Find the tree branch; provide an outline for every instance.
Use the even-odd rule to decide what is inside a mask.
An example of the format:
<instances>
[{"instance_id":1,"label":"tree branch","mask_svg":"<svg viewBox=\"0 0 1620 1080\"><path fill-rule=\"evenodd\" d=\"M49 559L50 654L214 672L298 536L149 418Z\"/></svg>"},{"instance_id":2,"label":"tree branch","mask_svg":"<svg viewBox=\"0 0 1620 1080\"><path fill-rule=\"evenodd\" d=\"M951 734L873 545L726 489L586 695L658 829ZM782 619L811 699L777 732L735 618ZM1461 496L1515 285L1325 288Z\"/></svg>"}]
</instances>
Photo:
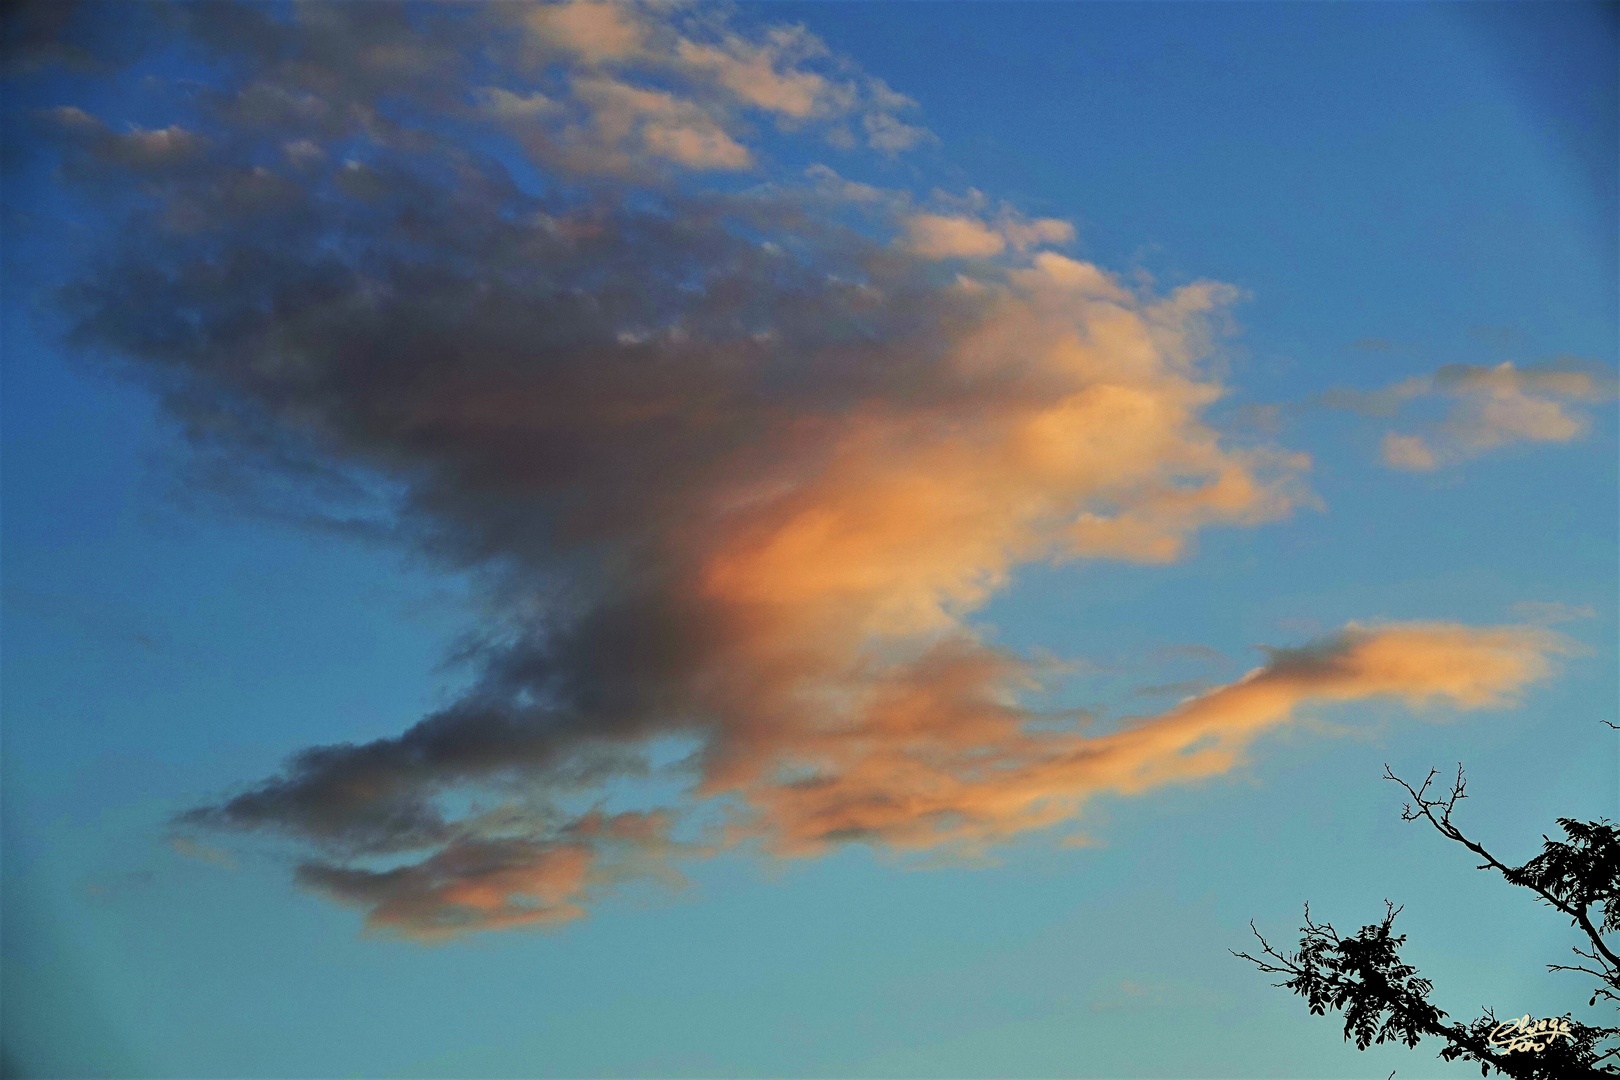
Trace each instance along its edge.
<instances>
[{"instance_id":1,"label":"tree branch","mask_svg":"<svg viewBox=\"0 0 1620 1080\"><path fill-rule=\"evenodd\" d=\"M1568 903L1525 874L1525 868L1510 867L1465 835L1450 821L1457 802L1466 797L1463 769L1459 762L1456 780L1449 795L1444 800L1427 798L1426 794L1439 770L1431 769L1422 786L1415 789L1403 779L1395 775L1386 762L1384 777L1401 785L1420 809L1413 811L1411 802L1403 805L1402 819L1411 822L1424 817L1445 837L1461 844L1487 862L1479 868L1494 868L1510 883L1527 887L1556 909L1568 916L1586 934L1602 957L1599 961L1612 970L1603 978L1613 983L1620 972L1620 957L1607 947L1588 916L1589 902L1583 899ZM1553 842L1544 837L1550 847Z\"/></svg>"}]
</instances>

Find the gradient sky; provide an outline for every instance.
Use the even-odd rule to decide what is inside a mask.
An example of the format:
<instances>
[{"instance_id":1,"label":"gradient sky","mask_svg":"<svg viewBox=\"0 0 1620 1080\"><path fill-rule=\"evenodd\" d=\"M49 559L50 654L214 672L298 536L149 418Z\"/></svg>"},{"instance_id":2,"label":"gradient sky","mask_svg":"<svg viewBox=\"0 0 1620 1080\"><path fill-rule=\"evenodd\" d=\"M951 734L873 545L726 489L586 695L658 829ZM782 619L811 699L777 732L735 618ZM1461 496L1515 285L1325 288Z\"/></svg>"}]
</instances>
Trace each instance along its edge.
<instances>
[{"instance_id":1,"label":"gradient sky","mask_svg":"<svg viewBox=\"0 0 1620 1080\"><path fill-rule=\"evenodd\" d=\"M1573 942L1565 925L1400 815L1383 763L1408 778L1466 765L1465 828L1507 860L1527 859L1557 816L1617 816L1617 589L1615 8L1580 5L783 4L685 8L99 7L7 26L4 264L4 1037L8 1068L33 1076L708 1076L1465 1077L1426 1046L1362 1052L1227 950L1296 939L1301 907L1352 931L1397 901L1413 961L1453 1016L1584 1013L1585 982L1543 971Z\"/></svg>"}]
</instances>

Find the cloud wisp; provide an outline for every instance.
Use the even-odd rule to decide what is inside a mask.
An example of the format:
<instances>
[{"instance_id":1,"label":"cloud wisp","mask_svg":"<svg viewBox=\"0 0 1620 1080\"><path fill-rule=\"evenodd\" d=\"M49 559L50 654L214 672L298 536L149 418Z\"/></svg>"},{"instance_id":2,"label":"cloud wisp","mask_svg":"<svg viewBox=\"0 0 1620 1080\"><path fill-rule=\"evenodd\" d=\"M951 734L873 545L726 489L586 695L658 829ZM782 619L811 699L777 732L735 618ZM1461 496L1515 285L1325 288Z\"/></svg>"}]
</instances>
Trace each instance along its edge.
<instances>
[{"instance_id":1,"label":"cloud wisp","mask_svg":"<svg viewBox=\"0 0 1620 1080\"><path fill-rule=\"evenodd\" d=\"M183 817L187 826L279 832L299 844L303 885L366 911L370 928L423 939L577 918L598 889L736 843L792 858L844 843L974 850L1072 817L1097 793L1132 793L1230 770L1253 739L1312 705L1375 698L1470 709L1501 704L1546 672L1560 639L1537 627L1353 626L1116 732L1093 735L1021 703L1048 671L989 642L968 620L1022 563L1076 559L1173 560L1201 528L1276 521L1308 497L1301 454L1225 445L1202 416L1224 391L1204 362L1231 288L1205 281L1155 296L1057 250L1074 239L1068 223L849 182L825 164L793 176L771 166L770 139L793 137L833 153L897 154L929 142L906 100L798 27L739 30L717 9L575 3L545 6L298 5L284 20L260 7L195 4L172 14L171 32L211 58L211 81L174 99L175 123L125 129L68 104L47 115L63 180L122 217L120 240L62 294L80 345L132 362L198 446L327 497L368 476L396 495L373 529L484 577L494 612L466 694L393 738L307 748L275 776ZM615 783L674 775L684 792L659 807L608 810ZM675 766L655 764L654 748L674 738L697 748Z\"/></svg>"},{"instance_id":2,"label":"cloud wisp","mask_svg":"<svg viewBox=\"0 0 1620 1080\"><path fill-rule=\"evenodd\" d=\"M1459 364L1443 366L1431 376L1415 377L1376 391L1334 390L1320 396L1315 403L1331 408L1347 409L1378 418L1395 417L1406 404L1427 398L1448 402L1446 417L1418 432L1387 431L1381 445L1383 463L1397 470L1427 472L1475 458L1500 447L1520 442L1568 443L1585 435L1591 422L1583 406L1613 401L1618 387L1613 373L1596 364L1565 359L1521 368L1508 361L1492 367Z\"/></svg>"}]
</instances>

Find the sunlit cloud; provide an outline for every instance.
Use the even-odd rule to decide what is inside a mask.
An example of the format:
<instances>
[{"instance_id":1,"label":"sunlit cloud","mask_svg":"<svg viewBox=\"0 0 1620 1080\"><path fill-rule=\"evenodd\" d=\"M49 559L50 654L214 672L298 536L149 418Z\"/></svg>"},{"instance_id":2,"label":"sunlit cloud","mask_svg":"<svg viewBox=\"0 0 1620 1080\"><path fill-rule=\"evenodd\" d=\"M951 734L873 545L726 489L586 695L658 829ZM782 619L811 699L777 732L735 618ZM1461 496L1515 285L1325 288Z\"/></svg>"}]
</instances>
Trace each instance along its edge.
<instances>
[{"instance_id":1,"label":"sunlit cloud","mask_svg":"<svg viewBox=\"0 0 1620 1080\"><path fill-rule=\"evenodd\" d=\"M1539 626L1353 625L1112 732L1091 732L1082 713L1043 714L1025 703L1059 671L999 647L971 619L1023 564L1081 559L1169 562L1212 526L1261 526L1311 504L1307 456L1272 445L1230 445L1204 417L1225 391L1210 360L1235 288L1201 280L1160 295L1054 248L1074 241L1068 221L1029 218L978 195L913 194L845 179L829 165L777 176L767 141L797 135L818 153L863 133L878 162L932 137L898 117L916 106L798 27L741 30L714 8L577 4L428 9L414 20L393 5L301 5L282 21L255 7L187 6L175 18L225 74L172 125L120 133L78 109L51 115L64 181L125 208L130 239L63 292L79 346L133 361L202 454L306 496L305 519L359 527L479 575L491 610L469 690L395 737L306 748L276 775L182 816L184 826L274 832L295 843L304 887L364 910L371 930L423 939L577 919L601 890L731 846L802 858L843 843L970 852L1074 818L1098 794L1134 795L1231 771L1257 737L1316 707L1385 698L1415 709L1500 707L1549 671L1564 642ZM1446 445L1483 446L1484 430L1551 438L1557 423L1525 403L1599 393L1560 375L1469 368L1385 396L1451 393L1462 410ZM653 808L608 808L625 784L673 781L679 792ZM657 763L653 748L672 739L693 748L679 763ZM538 169L544 184L519 183L512 162Z\"/></svg>"},{"instance_id":2,"label":"sunlit cloud","mask_svg":"<svg viewBox=\"0 0 1620 1080\"><path fill-rule=\"evenodd\" d=\"M1431 399L1448 403L1444 418L1416 431L1387 431L1381 445L1383 462L1391 468L1408 471L1430 471L1477 457L1501 447L1520 442L1569 443L1586 435L1591 419L1583 407L1614 400L1617 392L1615 374L1598 364L1563 359L1543 364L1519 367L1508 361L1495 366L1447 365L1430 376L1413 377L1377 391L1330 390L1315 402L1326 407L1348 409L1376 418L1394 418L1410 403Z\"/></svg>"},{"instance_id":3,"label":"sunlit cloud","mask_svg":"<svg viewBox=\"0 0 1620 1080\"><path fill-rule=\"evenodd\" d=\"M1516 617L1537 625L1551 625L1596 617L1596 611L1592 605L1575 605L1553 601L1522 601L1512 605L1509 610Z\"/></svg>"},{"instance_id":4,"label":"sunlit cloud","mask_svg":"<svg viewBox=\"0 0 1620 1080\"><path fill-rule=\"evenodd\" d=\"M904 246L907 251L926 259L967 258L985 258L998 255L1009 248L1020 251L1039 245L1071 243L1075 234L1072 224L1056 219L1023 220L1009 215L997 221L986 221L968 214L916 213L904 219Z\"/></svg>"}]
</instances>

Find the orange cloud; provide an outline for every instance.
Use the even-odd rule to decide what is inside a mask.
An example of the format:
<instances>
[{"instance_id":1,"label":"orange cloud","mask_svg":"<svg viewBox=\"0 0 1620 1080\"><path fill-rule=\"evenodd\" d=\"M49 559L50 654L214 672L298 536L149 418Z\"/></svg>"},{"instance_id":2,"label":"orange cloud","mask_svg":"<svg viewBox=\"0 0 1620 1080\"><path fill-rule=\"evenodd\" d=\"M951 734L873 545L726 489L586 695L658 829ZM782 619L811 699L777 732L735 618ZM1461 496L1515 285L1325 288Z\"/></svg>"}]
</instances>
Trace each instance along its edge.
<instances>
[{"instance_id":1,"label":"orange cloud","mask_svg":"<svg viewBox=\"0 0 1620 1080\"><path fill-rule=\"evenodd\" d=\"M592 859L589 849L579 845L538 846L516 842L454 843L422 863L381 872L308 863L298 871L300 883L340 901L369 908L367 929L430 940L474 929L492 930L566 922L584 914L575 900L583 891Z\"/></svg>"},{"instance_id":2,"label":"orange cloud","mask_svg":"<svg viewBox=\"0 0 1620 1080\"><path fill-rule=\"evenodd\" d=\"M1045 828L1075 816L1087 800L1100 793L1137 794L1165 784L1198 779L1229 771L1258 734L1292 720L1304 707L1385 697L1417 709L1434 703L1470 710L1509 703L1521 688L1550 674L1549 656L1567 650L1562 638L1536 626L1476 628L1437 622L1365 627L1355 625L1307 648L1273 650L1271 661L1234 683L1214 689L1111 735L1029 731L1013 692L1032 673L1012 659L964 638L943 642L913 663L882 671L863 688L862 709L840 724L783 737L757 754L774 767L797 769L790 780L759 766L741 786L759 812L755 826L781 855L815 854L832 842L854 839L903 847L955 844L976 848L1028 830Z\"/></svg>"},{"instance_id":3,"label":"orange cloud","mask_svg":"<svg viewBox=\"0 0 1620 1080\"><path fill-rule=\"evenodd\" d=\"M542 3L523 7L522 20L540 39L576 54L587 63L593 64L636 57L646 51L650 28L641 20L639 9L628 3L576 0L568 3Z\"/></svg>"},{"instance_id":4,"label":"orange cloud","mask_svg":"<svg viewBox=\"0 0 1620 1080\"><path fill-rule=\"evenodd\" d=\"M1070 223L1056 219L1025 220L1005 213L998 221L988 222L968 214L915 213L903 219L903 247L912 254L931 260L954 258L989 258L1010 249L1021 251L1037 245L1067 243L1074 239L1074 229Z\"/></svg>"},{"instance_id":5,"label":"orange cloud","mask_svg":"<svg viewBox=\"0 0 1620 1080\"><path fill-rule=\"evenodd\" d=\"M933 138L927 130L897 118L916 104L874 79L860 77L851 61L833 55L822 41L801 27L777 26L749 36L734 30L723 11L694 7L573 0L569 2L493 8L486 16L498 26L514 21L525 33L527 67L538 69L560 58L569 69L561 85L546 98L555 108L498 112L533 156L544 165L587 175L638 175L670 164L699 171L751 169L756 157L743 141L748 111L765 113L787 127L810 122L839 125L826 133L835 143L853 141L845 123L859 119L871 147L891 155ZM509 88L487 88L485 96L502 106L534 97Z\"/></svg>"},{"instance_id":6,"label":"orange cloud","mask_svg":"<svg viewBox=\"0 0 1620 1080\"><path fill-rule=\"evenodd\" d=\"M1002 235L976 219L965 216L949 216L934 214L916 214L905 221L907 250L926 258L937 259L956 257L988 257L998 254L1006 248L1006 240Z\"/></svg>"},{"instance_id":7,"label":"orange cloud","mask_svg":"<svg viewBox=\"0 0 1620 1080\"><path fill-rule=\"evenodd\" d=\"M1431 471L1485 454L1494 449L1517 442L1569 442L1584 436L1591 423L1581 406L1615 399L1616 377L1602 366L1565 359L1547 364L1519 367L1508 361L1491 368L1472 365L1447 365L1431 376L1413 378L1371 393L1335 389L1321 396L1320 403L1330 407L1351 409L1376 417L1394 416L1409 402L1435 396L1451 400L1447 416L1421 433L1386 432L1382 444L1382 459L1388 467L1408 471Z\"/></svg>"},{"instance_id":8,"label":"orange cloud","mask_svg":"<svg viewBox=\"0 0 1620 1080\"><path fill-rule=\"evenodd\" d=\"M1525 687L1551 674L1551 658L1572 650L1568 640L1539 626L1470 627L1451 623L1398 623L1349 627L1303 648L1271 650L1268 662L1235 682L1208 690L1159 715L1136 719L1112 734L1034 729L1017 698L1040 682L1041 669L958 632L935 640L910 659L879 662L847 649L843 669L834 668L830 641L820 656L767 667L758 660L731 684L740 721L709 744L697 799L740 798L747 810L730 818L725 843L757 839L778 857L807 857L850 841L910 850L945 846L972 853L1020 834L1073 821L1098 794L1138 795L1164 785L1205 779L1236 768L1255 738L1315 707L1384 698L1419 710L1436 705L1466 710L1509 705ZM470 931L557 924L583 916L590 889L610 885L670 857L709 855L717 849L672 845L667 814L590 814L549 832L501 838L534 825L522 814L490 815L424 861L380 872L315 862L300 869L299 881L340 901L368 908L367 928L429 941Z\"/></svg>"},{"instance_id":9,"label":"orange cloud","mask_svg":"<svg viewBox=\"0 0 1620 1080\"><path fill-rule=\"evenodd\" d=\"M1472 709L1502 702L1544 673L1559 640L1531 627L1357 626L1113 734L1056 731L1025 703L1049 669L986 644L971 620L1020 565L1077 559L1174 560L1207 526L1258 526L1311 504L1304 454L1225 441L1204 416L1226 391L1210 358L1234 288L1202 281L1160 296L1044 246L1072 239L1067 223L992 209L980 194L928 199L843 181L827 167L745 190L702 188L708 173L757 167L746 118L768 117L782 131L859 121L880 153L922 136L893 118L913 104L795 29L738 33L708 8L579 4L462 9L302 5L274 20L253 6L185 5L175 20L227 55L203 128L180 125L116 136L84 112L57 114L66 175L128 212L101 259L65 291L78 340L156 375L196 451L268 483L287 515L407 543L488 585L485 635L464 651L473 675L461 696L390 738L309 746L257 785L181 816L189 827L277 831L302 846L304 885L365 910L372 929L422 938L576 919L595 891L729 841L802 856L841 842L974 848L1075 816L1097 792L1133 793L1230 770L1253 738L1312 705L1378 698ZM1501 373L1439 375L1500 431L1557 432L1511 395L1586 393L1573 382ZM609 815L602 806L651 772L658 747L679 738L696 749L662 774L685 783L665 807ZM527 150L546 182L514 183L505 139Z\"/></svg>"}]
</instances>

